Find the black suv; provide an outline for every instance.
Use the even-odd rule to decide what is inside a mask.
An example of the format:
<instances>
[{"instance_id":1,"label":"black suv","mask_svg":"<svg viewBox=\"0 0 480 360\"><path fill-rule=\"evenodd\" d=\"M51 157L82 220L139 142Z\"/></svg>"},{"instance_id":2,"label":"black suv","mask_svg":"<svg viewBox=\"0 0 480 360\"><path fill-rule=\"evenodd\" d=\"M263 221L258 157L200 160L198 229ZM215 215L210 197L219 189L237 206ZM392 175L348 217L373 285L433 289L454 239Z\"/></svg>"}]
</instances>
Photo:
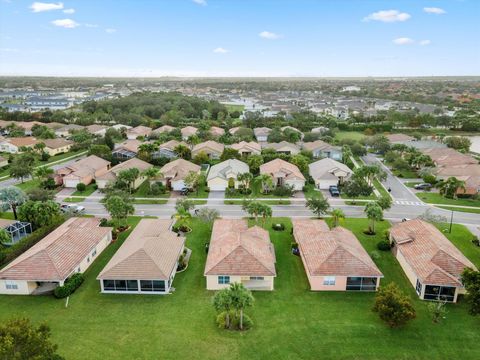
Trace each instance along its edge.
<instances>
[{"instance_id":1,"label":"black suv","mask_svg":"<svg viewBox=\"0 0 480 360\"><path fill-rule=\"evenodd\" d=\"M337 186L336 186L333 185L329 187L329 191L332 197L336 197L340 196L340 192Z\"/></svg>"}]
</instances>

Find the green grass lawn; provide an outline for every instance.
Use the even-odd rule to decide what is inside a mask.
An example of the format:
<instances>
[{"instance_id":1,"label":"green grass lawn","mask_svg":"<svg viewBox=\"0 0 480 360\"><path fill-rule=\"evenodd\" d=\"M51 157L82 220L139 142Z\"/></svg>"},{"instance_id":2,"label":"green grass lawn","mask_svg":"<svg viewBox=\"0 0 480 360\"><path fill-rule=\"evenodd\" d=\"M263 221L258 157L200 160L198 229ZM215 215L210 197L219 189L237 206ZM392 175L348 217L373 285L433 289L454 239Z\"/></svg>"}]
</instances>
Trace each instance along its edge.
<instances>
[{"instance_id":1,"label":"green grass lawn","mask_svg":"<svg viewBox=\"0 0 480 360\"><path fill-rule=\"evenodd\" d=\"M94 192L95 192L97 188L96 184L92 184L94 183L87 185L85 191L79 191L77 190L71 194L74 196L85 196L85 197L89 196Z\"/></svg>"},{"instance_id":2,"label":"green grass lawn","mask_svg":"<svg viewBox=\"0 0 480 360\"><path fill-rule=\"evenodd\" d=\"M130 359L134 358L157 359L335 359L478 359L480 355L478 344L480 340L479 320L467 314L465 303L449 305L447 317L439 324L433 324L427 311L427 303L419 300L396 260L390 252L380 252L380 258L375 261L384 274L383 285L394 280L412 297L418 317L402 329L389 329L371 310L375 294L371 293L339 292L310 292L302 261L290 252L291 224L289 219L278 218L267 221L266 228L270 229L272 222L286 224L284 232L269 231L275 247L277 275L274 292L255 292L255 306L246 310L254 322L253 329L243 333L225 331L215 326L215 313L211 305L212 292L206 291L203 273L206 257L203 245L210 239L211 225L194 220L192 224L193 232L187 236L187 246L193 250L187 271L177 275L174 282L175 292L167 296L143 295L101 295L96 276L118 249L128 234L123 234L98 257L86 274L86 282L70 297L69 306L65 309L65 301L43 296L0 296L0 321L15 316L26 316L37 322L46 321L52 329L53 339L59 346L59 352L68 359ZM361 231L369 225L366 219L346 219L342 225L352 230L370 254L388 227L388 222L378 223L378 236L366 236ZM464 238L466 234L455 229L453 241L479 266L480 260L478 249L471 250ZM138 222L138 218L129 218L131 226Z\"/></svg>"},{"instance_id":3,"label":"green grass lawn","mask_svg":"<svg viewBox=\"0 0 480 360\"><path fill-rule=\"evenodd\" d=\"M376 179L374 179L373 184L376 189L380 192L381 196L391 197L389 193L380 182Z\"/></svg>"},{"instance_id":4,"label":"green grass lawn","mask_svg":"<svg viewBox=\"0 0 480 360\"><path fill-rule=\"evenodd\" d=\"M33 180L24 181L26 182L16 184L15 186L26 192L28 190L40 187L41 181L40 179L31 179Z\"/></svg>"},{"instance_id":5,"label":"green grass lawn","mask_svg":"<svg viewBox=\"0 0 480 360\"><path fill-rule=\"evenodd\" d=\"M454 210L456 212L460 212L475 213L479 213L480 215L480 208L461 208L446 206L438 206L436 207L451 211L452 210Z\"/></svg>"},{"instance_id":6,"label":"green grass lawn","mask_svg":"<svg viewBox=\"0 0 480 360\"><path fill-rule=\"evenodd\" d=\"M245 108L245 106L240 104L223 104L227 109L230 113L233 112L237 111L242 112Z\"/></svg>"},{"instance_id":7,"label":"green grass lawn","mask_svg":"<svg viewBox=\"0 0 480 360\"><path fill-rule=\"evenodd\" d=\"M351 139L357 141L359 141L367 136L360 132L352 131L339 131L335 133L335 139L340 140L347 139Z\"/></svg>"},{"instance_id":8,"label":"green grass lawn","mask_svg":"<svg viewBox=\"0 0 480 360\"><path fill-rule=\"evenodd\" d=\"M79 151L74 151L56 155L52 156L46 161L42 161L38 160L35 162L35 166L40 166L45 165L71 157L79 155L86 152L86 150L77 150Z\"/></svg>"},{"instance_id":9,"label":"green grass lawn","mask_svg":"<svg viewBox=\"0 0 480 360\"><path fill-rule=\"evenodd\" d=\"M422 183L420 182L404 182L403 184L408 187L410 188L414 188L415 185L420 184Z\"/></svg>"},{"instance_id":10,"label":"green grass lawn","mask_svg":"<svg viewBox=\"0 0 480 360\"><path fill-rule=\"evenodd\" d=\"M418 198L419 198L425 202L429 203L447 205L469 206L476 207L480 207L480 200L469 199L467 198L450 199L444 197L438 193L430 192L417 192L416 194Z\"/></svg>"}]
</instances>

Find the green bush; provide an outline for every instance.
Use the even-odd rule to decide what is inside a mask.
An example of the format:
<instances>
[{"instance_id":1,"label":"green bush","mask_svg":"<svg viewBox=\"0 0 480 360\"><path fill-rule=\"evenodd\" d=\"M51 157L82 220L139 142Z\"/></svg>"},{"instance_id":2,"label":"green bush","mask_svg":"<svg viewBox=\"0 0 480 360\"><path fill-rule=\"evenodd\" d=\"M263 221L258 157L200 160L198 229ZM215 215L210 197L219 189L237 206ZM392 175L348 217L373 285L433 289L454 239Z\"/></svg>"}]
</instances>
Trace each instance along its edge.
<instances>
[{"instance_id":1,"label":"green bush","mask_svg":"<svg viewBox=\"0 0 480 360\"><path fill-rule=\"evenodd\" d=\"M86 185L83 183L78 183L76 187L77 191L82 192L84 192L86 189Z\"/></svg>"},{"instance_id":2,"label":"green bush","mask_svg":"<svg viewBox=\"0 0 480 360\"><path fill-rule=\"evenodd\" d=\"M383 240L377 243L377 249L381 251L389 251L391 249L391 245L389 241L387 240Z\"/></svg>"},{"instance_id":3,"label":"green bush","mask_svg":"<svg viewBox=\"0 0 480 360\"><path fill-rule=\"evenodd\" d=\"M159 182L156 182L150 186L150 189L149 194L154 195L166 194L166 188L164 184Z\"/></svg>"},{"instance_id":4,"label":"green bush","mask_svg":"<svg viewBox=\"0 0 480 360\"><path fill-rule=\"evenodd\" d=\"M290 186L277 186L272 192L272 193L274 196L285 197L291 197L293 194L293 188Z\"/></svg>"},{"instance_id":5,"label":"green bush","mask_svg":"<svg viewBox=\"0 0 480 360\"><path fill-rule=\"evenodd\" d=\"M234 330L239 330L239 316L236 316L236 315L234 311L230 311L230 327L227 329ZM217 325L220 329L224 329L226 328L225 323L226 325L226 316L227 312L225 311L217 315L216 321ZM243 316L243 330L247 330L249 329L253 326L253 322L249 316L244 313Z\"/></svg>"},{"instance_id":6,"label":"green bush","mask_svg":"<svg viewBox=\"0 0 480 360\"><path fill-rule=\"evenodd\" d=\"M52 223L47 226L38 229L33 232L29 235L25 237L15 244L11 246L6 248L0 249L0 268L7 264L13 260L26 251L38 242L55 229L65 221L64 217L60 217L55 219Z\"/></svg>"},{"instance_id":7,"label":"green bush","mask_svg":"<svg viewBox=\"0 0 480 360\"><path fill-rule=\"evenodd\" d=\"M84 279L84 275L80 273L76 273L66 280L63 286L59 286L55 288L54 292L54 296L57 298L64 298L70 295L83 283Z\"/></svg>"},{"instance_id":8,"label":"green bush","mask_svg":"<svg viewBox=\"0 0 480 360\"><path fill-rule=\"evenodd\" d=\"M381 256L381 255L377 250L373 250L370 254L370 256L373 260L377 260L382 257Z\"/></svg>"}]
</instances>

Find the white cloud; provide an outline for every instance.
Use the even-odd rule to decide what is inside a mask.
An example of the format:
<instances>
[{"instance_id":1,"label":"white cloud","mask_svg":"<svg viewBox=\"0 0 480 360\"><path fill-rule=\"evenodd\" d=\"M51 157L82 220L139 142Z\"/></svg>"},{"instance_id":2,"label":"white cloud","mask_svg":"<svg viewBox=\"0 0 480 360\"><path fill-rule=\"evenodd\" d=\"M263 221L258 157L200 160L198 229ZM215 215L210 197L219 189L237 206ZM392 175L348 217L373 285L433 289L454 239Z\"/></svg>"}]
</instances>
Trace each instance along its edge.
<instances>
[{"instance_id":1,"label":"white cloud","mask_svg":"<svg viewBox=\"0 0 480 360\"><path fill-rule=\"evenodd\" d=\"M362 20L367 22L370 21L379 21L388 23L397 22L402 22L407 20L411 18L411 15L407 13L398 11L399 10L383 10L370 14Z\"/></svg>"},{"instance_id":2,"label":"white cloud","mask_svg":"<svg viewBox=\"0 0 480 360\"><path fill-rule=\"evenodd\" d=\"M202 6L206 6L207 5L207 1L205 0L191 0L195 3Z\"/></svg>"},{"instance_id":3,"label":"white cloud","mask_svg":"<svg viewBox=\"0 0 480 360\"><path fill-rule=\"evenodd\" d=\"M403 37L395 39L392 41L397 45L404 45L413 44L415 41L413 39L406 37Z\"/></svg>"},{"instance_id":4,"label":"white cloud","mask_svg":"<svg viewBox=\"0 0 480 360\"><path fill-rule=\"evenodd\" d=\"M71 8L68 9L63 10L63 12L67 14L71 14L75 13L75 9Z\"/></svg>"},{"instance_id":5,"label":"white cloud","mask_svg":"<svg viewBox=\"0 0 480 360\"><path fill-rule=\"evenodd\" d=\"M105 29L106 32L110 34L112 34L116 32L117 30L113 28L109 28Z\"/></svg>"},{"instance_id":6,"label":"white cloud","mask_svg":"<svg viewBox=\"0 0 480 360\"><path fill-rule=\"evenodd\" d=\"M430 45L431 44L431 40L425 39L427 40L421 40L419 43L419 45L424 46Z\"/></svg>"},{"instance_id":7,"label":"white cloud","mask_svg":"<svg viewBox=\"0 0 480 360\"><path fill-rule=\"evenodd\" d=\"M79 24L78 23L71 19L59 19L51 22L54 25L58 27L69 28L74 28L79 26Z\"/></svg>"},{"instance_id":8,"label":"white cloud","mask_svg":"<svg viewBox=\"0 0 480 360\"><path fill-rule=\"evenodd\" d=\"M100 26L96 24L85 23L84 26L88 28L97 28Z\"/></svg>"},{"instance_id":9,"label":"white cloud","mask_svg":"<svg viewBox=\"0 0 480 360\"><path fill-rule=\"evenodd\" d=\"M229 52L230 51L226 49L221 47L217 47L219 48L216 48L212 51L215 53L217 53L224 54Z\"/></svg>"},{"instance_id":10,"label":"white cloud","mask_svg":"<svg viewBox=\"0 0 480 360\"><path fill-rule=\"evenodd\" d=\"M281 35L271 32L267 31L263 31L258 34L261 38L272 40L277 39L281 37Z\"/></svg>"},{"instance_id":11,"label":"white cloud","mask_svg":"<svg viewBox=\"0 0 480 360\"><path fill-rule=\"evenodd\" d=\"M34 2L30 7L31 10L36 13L41 12L56 10L60 10L64 8L64 4L60 2L58 3L50 3Z\"/></svg>"},{"instance_id":12,"label":"white cloud","mask_svg":"<svg viewBox=\"0 0 480 360\"><path fill-rule=\"evenodd\" d=\"M424 12L431 14L442 15L440 14L444 14L447 12L444 9L436 7L425 7L423 8Z\"/></svg>"}]
</instances>

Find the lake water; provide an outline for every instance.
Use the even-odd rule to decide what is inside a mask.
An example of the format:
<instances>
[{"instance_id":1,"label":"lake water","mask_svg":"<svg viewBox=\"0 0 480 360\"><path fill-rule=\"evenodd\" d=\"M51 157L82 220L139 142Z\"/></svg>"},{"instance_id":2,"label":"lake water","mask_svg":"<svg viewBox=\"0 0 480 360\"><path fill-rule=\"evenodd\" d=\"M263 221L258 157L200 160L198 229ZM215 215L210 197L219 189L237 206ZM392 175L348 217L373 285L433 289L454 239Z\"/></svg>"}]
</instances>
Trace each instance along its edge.
<instances>
[{"instance_id":1,"label":"lake water","mask_svg":"<svg viewBox=\"0 0 480 360\"><path fill-rule=\"evenodd\" d=\"M473 152L479 153L480 155L480 136L471 136L473 137L469 137L472 143L470 150Z\"/></svg>"}]
</instances>

